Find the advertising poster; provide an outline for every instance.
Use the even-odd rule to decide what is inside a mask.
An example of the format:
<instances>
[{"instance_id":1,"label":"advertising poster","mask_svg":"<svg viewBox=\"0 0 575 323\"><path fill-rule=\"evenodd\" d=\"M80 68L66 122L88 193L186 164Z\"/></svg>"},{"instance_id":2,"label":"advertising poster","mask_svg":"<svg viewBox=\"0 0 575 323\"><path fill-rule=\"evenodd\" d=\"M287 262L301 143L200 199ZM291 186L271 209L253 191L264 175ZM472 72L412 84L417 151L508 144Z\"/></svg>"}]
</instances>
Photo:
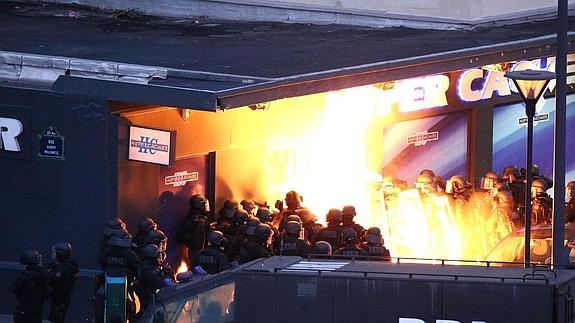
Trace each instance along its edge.
<instances>
[{"instance_id":1,"label":"advertising poster","mask_svg":"<svg viewBox=\"0 0 575 323\"><path fill-rule=\"evenodd\" d=\"M178 226L182 224L188 212L189 206L189 199L192 195L197 194L206 195L205 189L206 185L206 156L199 156L175 160L174 166L163 166L160 168L159 187L159 213L157 217L158 226L167 236L169 240L168 247L168 261L175 270L180 265L183 246L179 245L176 241L176 230Z\"/></svg>"},{"instance_id":2,"label":"advertising poster","mask_svg":"<svg viewBox=\"0 0 575 323\"><path fill-rule=\"evenodd\" d=\"M514 165L520 168L524 168L526 163L526 146L527 128L524 103L517 103L494 108L493 123L493 170L500 174L506 165ZM533 163L538 165L542 174L553 177L554 121L554 111L555 103L552 98L546 98L544 104L538 106L535 118L533 136ZM569 95L567 99L566 142L566 183L575 179L575 95ZM547 192L552 195L552 189Z\"/></svg>"},{"instance_id":3,"label":"advertising poster","mask_svg":"<svg viewBox=\"0 0 575 323\"><path fill-rule=\"evenodd\" d=\"M422 169L431 169L445 180L454 175L460 175L467 178L467 141L468 122L466 112L438 116L400 122L391 125L385 128L383 142L384 147L383 166L383 175L394 175L403 180L411 187Z\"/></svg>"}]
</instances>

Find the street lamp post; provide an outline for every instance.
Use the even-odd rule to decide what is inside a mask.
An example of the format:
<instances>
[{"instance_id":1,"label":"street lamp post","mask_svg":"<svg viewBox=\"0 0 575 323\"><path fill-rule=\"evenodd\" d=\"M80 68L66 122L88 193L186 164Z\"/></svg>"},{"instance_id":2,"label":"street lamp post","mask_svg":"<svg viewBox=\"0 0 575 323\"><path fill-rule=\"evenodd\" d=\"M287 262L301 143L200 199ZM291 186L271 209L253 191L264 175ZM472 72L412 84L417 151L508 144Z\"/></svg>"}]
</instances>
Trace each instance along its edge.
<instances>
[{"instance_id":1,"label":"street lamp post","mask_svg":"<svg viewBox=\"0 0 575 323\"><path fill-rule=\"evenodd\" d=\"M526 171L525 196L525 228L524 259L526 268L530 266L530 247L531 225L531 195L532 173L533 162L532 158L533 124L537 102L544 92L550 80L555 79L555 73L546 71L524 70L522 71L515 71L506 73L505 77L512 79L520 94L525 106L526 115L528 119L527 136Z\"/></svg>"}]
</instances>

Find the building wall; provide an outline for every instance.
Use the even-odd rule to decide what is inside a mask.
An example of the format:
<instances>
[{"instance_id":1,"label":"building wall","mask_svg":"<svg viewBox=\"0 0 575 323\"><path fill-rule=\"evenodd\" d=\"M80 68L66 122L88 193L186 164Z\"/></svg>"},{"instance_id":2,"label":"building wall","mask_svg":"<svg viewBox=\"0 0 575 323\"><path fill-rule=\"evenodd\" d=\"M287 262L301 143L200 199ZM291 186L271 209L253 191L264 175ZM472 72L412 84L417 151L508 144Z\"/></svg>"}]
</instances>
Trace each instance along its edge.
<instances>
[{"instance_id":1,"label":"building wall","mask_svg":"<svg viewBox=\"0 0 575 323\"><path fill-rule=\"evenodd\" d=\"M328 24L332 23L341 24L375 26L402 26L440 29L463 28L495 21L506 23L521 20L528 17L532 19L556 13L557 4L556 0L516 0L503 2L495 0L403 0L380 1L376 0L291 0L273 1L251 0L170 0L161 3L151 0L123 0L119 1L107 0L48 0L55 2L69 2L114 9L135 9L154 15L195 17L202 16L213 18L240 20L275 21ZM569 0L570 4L575 4L575 0Z\"/></svg>"},{"instance_id":2,"label":"building wall","mask_svg":"<svg viewBox=\"0 0 575 323\"><path fill-rule=\"evenodd\" d=\"M56 94L37 90L29 90L0 87L0 117L17 118L23 122L23 131L19 138L22 151L9 154L0 151L0 224L3 234L0 256L0 313L12 313L15 300L9 289L12 280L21 269L19 258L22 252L29 249L38 249L43 256L45 264L51 262L51 246L62 241L70 241L82 271L78 287L72 299L71 320L77 322L83 321L91 316L91 299L93 291L93 276L99 268L97 261L102 230L107 219L115 215L116 205L116 176L117 117L109 115L105 100ZM55 127L64 138L64 159L59 160L38 157L40 142L39 135L49 126Z\"/></svg>"}]
</instances>

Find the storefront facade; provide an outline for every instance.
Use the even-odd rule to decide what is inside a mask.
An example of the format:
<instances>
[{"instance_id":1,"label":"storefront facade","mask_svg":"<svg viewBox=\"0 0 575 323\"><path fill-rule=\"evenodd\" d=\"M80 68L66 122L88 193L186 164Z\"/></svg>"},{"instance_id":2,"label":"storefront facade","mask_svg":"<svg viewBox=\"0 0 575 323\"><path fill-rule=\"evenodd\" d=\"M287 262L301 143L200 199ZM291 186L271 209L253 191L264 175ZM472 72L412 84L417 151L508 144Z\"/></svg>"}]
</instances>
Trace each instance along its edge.
<instances>
[{"instance_id":1,"label":"storefront facade","mask_svg":"<svg viewBox=\"0 0 575 323\"><path fill-rule=\"evenodd\" d=\"M522 111L518 96L514 95L500 72L491 71L487 64L513 65L520 60L534 68L552 70L551 57L554 50L551 40L545 39L528 45L506 46L463 53L455 52L430 58L416 58L277 80L212 92L195 89L163 88L157 85L104 80L61 75L49 90L7 83L0 85L0 119L2 130L2 148L0 152L0 177L4 179L2 198L2 223L7 233L0 268L4 278L0 284L0 312L9 313L15 305L8 286L20 269L17 260L23 250L34 248L49 256L51 245L64 240L73 245L82 267L81 297L73 300L74 318L90 317L83 309L90 307L91 280L99 268L96 259L100 246L102 229L108 219L118 216L125 220L132 234L142 217L154 217L173 243L175 229L186 214L189 195L199 193L209 197L212 210L217 211L226 199L251 199L271 206L289 190L298 190L304 197L304 202L322 221L327 208L353 204L358 210L358 221L365 226L379 225L381 197L376 187L383 175L397 175L411 186L420 170L428 167L446 179L459 174L475 184L487 170L501 171L501 166L510 163L521 167L521 128L509 130L506 114ZM550 177L549 150L534 159ZM153 160L130 154L132 147L141 155L168 155L167 159ZM541 112L554 119L548 98ZM573 152L568 152L568 175L573 173ZM549 132L551 122L542 119L538 129ZM548 149L549 135L538 135L547 141L535 144ZM163 134L170 142L161 142L155 136ZM573 119L571 98L567 117ZM191 98L191 105L178 104ZM173 244L172 257L179 252ZM143 132L135 133L134 125Z\"/></svg>"}]
</instances>

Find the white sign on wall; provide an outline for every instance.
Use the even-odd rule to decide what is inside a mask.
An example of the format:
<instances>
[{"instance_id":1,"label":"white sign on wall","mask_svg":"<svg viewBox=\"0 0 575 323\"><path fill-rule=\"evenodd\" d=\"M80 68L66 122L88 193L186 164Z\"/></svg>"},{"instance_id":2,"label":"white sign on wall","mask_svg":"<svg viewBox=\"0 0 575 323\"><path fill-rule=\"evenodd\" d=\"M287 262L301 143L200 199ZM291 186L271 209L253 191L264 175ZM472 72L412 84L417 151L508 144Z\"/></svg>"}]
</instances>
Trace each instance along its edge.
<instances>
[{"instance_id":1,"label":"white sign on wall","mask_svg":"<svg viewBox=\"0 0 575 323\"><path fill-rule=\"evenodd\" d=\"M21 122L17 119L11 118L0 117L0 150L12 151L17 152L21 151L20 145L18 140L18 136L23 132L23 126Z\"/></svg>"},{"instance_id":2,"label":"white sign on wall","mask_svg":"<svg viewBox=\"0 0 575 323\"><path fill-rule=\"evenodd\" d=\"M133 160L163 165L173 165L175 154L175 131L164 130L148 128L137 126L130 126L129 135L129 140L128 159Z\"/></svg>"}]
</instances>

